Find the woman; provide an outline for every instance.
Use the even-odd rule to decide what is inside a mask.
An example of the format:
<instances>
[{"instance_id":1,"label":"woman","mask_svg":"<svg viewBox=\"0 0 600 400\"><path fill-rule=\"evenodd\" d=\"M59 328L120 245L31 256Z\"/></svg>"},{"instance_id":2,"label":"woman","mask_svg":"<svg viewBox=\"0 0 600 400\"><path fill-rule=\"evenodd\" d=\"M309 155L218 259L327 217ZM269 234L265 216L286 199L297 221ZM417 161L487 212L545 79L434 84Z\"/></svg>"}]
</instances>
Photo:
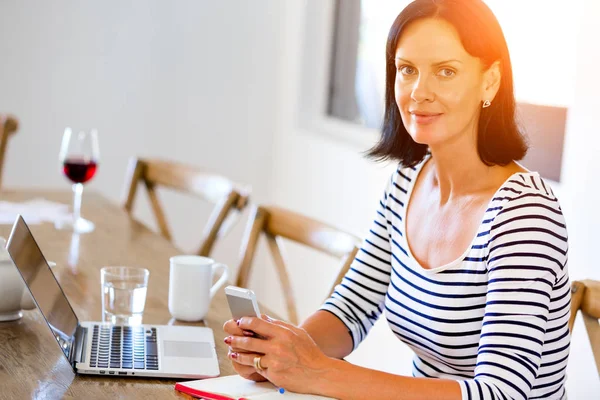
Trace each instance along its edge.
<instances>
[{"instance_id":1,"label":"woman","mask_svg":"<svg viewBox=\"0 0 600 400\"><path fill-rule=\"evenodd\" d=\"M299 327L271 319L246 318L225 323L231 359L238 374L253 380L266 380L290 390L344 399L507 399L566 398L564 383L569 347L570 286L567 270L567 232L559 203L547 183L536 173L527 171L516 162L524 156L527 148L515 122L515 106L510 58L502 30L489 8L480 0L416 0L401 12L390 29L387 46L386 109L382 139L370 154L377 158L399 160L399 166L386 187L373 224L352 267L328 301ZM413 377L397 376L356 366L340 360L358 346L383 311L393 332L414 350ZM249 337L249 330L264 336L265 340Z\"/></svg>"}]
</instances>

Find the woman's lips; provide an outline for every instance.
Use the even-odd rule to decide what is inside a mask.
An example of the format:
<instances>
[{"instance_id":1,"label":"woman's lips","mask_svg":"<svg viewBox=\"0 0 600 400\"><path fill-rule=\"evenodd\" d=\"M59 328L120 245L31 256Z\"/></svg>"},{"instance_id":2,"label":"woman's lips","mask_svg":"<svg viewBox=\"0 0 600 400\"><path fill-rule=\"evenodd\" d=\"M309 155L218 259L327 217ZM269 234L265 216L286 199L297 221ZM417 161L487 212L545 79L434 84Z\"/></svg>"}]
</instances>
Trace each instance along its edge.
<instances>
[{"instance_id":1,"label":"woman's lips","mask_svg":"<svg viewBox=\"0 0 600 400\"><path fill-rule=\"evenodd\" d=\"M411 112L412 117L414 121L418 124L424 124L422 125L430 124L436 121L442 114L425 113Z\"/></svg>"}]
</instances>

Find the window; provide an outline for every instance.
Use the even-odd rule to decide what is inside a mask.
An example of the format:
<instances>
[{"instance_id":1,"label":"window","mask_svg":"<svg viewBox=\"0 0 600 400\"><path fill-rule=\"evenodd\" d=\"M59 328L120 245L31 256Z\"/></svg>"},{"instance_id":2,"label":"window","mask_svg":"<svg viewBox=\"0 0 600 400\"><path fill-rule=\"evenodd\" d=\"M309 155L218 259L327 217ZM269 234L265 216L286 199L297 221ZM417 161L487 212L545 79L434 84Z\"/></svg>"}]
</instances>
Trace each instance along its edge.
<instances>
[{"instance_id":1,"label":"window","mask_svg":"<svg viewBox=\"0 0 600 400\"><path fill-rule=\"evenodd\" d=\"M566 5L566 1L528 0L513 1L499 0L485 0L500 22L507 40L512 60L519 119L529 139L531 148L523 163L529 169L538 171L548 178L559 182L567 111L573 100L573 91L575 75L576 37L575 9ZM381 128L384 104L385 72L385 47L388 31L395 18L411 0L336 0L335 22L327 114L331 117L349 121L365 127L377 129Z\"/></svg>"}]
</instances>

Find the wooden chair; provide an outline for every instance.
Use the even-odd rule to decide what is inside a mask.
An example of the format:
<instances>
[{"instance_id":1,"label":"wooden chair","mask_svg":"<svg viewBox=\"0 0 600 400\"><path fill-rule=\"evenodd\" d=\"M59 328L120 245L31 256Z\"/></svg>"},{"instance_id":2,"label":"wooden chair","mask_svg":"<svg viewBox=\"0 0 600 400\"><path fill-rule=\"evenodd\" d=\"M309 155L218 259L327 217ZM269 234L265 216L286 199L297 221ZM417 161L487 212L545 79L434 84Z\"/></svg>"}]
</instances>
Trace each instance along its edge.
<instances>
[{"instance_id":1,"label":"wooden chair","mask_svg":"<svg viewBox=\"0 0 600 400\"><path fill-rule=\"evenodd\" d=\"M162 236L171 241L172 237L155 189L158 185L197 196L215 205L208 222L204 229L200 247L196 254L209 257L218 236L223 233L230 224L223 224L227 217L232 218L233 213L241 212L246 206L248 202L248 192L223 176L207 173L191 166L165 160L132 158L130 161L127 173L123 206L126 211L131 214L138 184L141 180L145 186Z\"/></svg>"},{"instance_id":2,"label":"wooden chair","mask_svg":"<svg viewBox=\"0 0 600 400\"><path fill-rule=\"evenodd\" d=\"M2 184L3 170L5 159L5 155L9 138L13 134L18 130L18 123L17 119L9 115L0 114L0 188L2 188Z\"/></svg>"},{"instance_id":3,"label":"wooden chair","mask_svg":"<svg viewBox=\"0 0 600 400\"><path fill-rule=\"evenodd\" d=\"M336 279L331 288L329 295L347 272L358 251L361 241L356 237L320 222L290 211L274 206L256 206L251 213L243 241L240 264L236 281L236 286L247 287L250 275L251 267L258 241L261 231L265 234L277 271L284 293L290 322L297 324L298 319L294 296L282 253L282 238L296 242L340 259L341 263L340 269Z\"/></svg>"},{"instance_id":4,"label":"wooden chair","mask_svg":"<svg viewBox=\"0 0 600 400\"><path fill-rule=\"evenodd\" d=\"M599 321L600 315L600 281L587 280L581 281L573 281L571 288L572 293L571 306L571 314L569 322L569 328L572 333L572 331L577 311L581 309L581 312L591 345L597 369L600 377L600 325Z\"/></svg>"}]
</instances>

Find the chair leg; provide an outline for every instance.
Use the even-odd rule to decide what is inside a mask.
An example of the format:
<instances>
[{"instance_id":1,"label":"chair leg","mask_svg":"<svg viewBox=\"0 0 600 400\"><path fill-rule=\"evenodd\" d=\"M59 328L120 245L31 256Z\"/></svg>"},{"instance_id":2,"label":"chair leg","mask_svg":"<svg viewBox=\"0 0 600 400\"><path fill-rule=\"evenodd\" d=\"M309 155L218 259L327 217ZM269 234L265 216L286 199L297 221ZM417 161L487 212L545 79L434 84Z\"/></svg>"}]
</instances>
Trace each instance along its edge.
<instances>
[{"instance_id":1,"label":"chair leg","mask_svg":"<svg viewBox=\"0 0 600 400\"><path fill-rule=\"evenodd\" d=\"M242 287L247 287L249 279L250 270L254 257L260 234L266 221L267 215L265 211L260 207L255 207L251 214L243 240L241 256L241 262L237 272L237 276L235 281L237 286Z\"/></svg>"}]
</instances>

